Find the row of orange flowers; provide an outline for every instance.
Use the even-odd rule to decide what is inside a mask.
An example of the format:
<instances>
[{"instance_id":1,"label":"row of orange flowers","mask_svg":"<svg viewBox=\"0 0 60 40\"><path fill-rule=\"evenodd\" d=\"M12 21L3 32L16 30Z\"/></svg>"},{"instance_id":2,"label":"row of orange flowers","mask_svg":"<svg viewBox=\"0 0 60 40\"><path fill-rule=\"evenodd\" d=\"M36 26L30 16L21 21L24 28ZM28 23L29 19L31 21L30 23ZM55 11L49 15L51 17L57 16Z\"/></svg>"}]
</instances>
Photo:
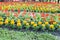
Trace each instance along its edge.
<instances>
[{"instance_id":1,"label":"row of orange flowers","mask_svg":"<svg viewBox=\"0 0 60 40\"><path fill-rule=\"evenodd\" d=\"M23 10L34 11L38 11L42 12L40 11L44 12L48 12L53 11L51 12L59 11L60 9L60 5L56 3L54 3L44 2L46 3L40 2L35 3L37 2L33 3L35 2L25 2L27 3L23 2L8 2L6 3L2 2L0 6L0 10Z\"/></svg>"}]
</instances>

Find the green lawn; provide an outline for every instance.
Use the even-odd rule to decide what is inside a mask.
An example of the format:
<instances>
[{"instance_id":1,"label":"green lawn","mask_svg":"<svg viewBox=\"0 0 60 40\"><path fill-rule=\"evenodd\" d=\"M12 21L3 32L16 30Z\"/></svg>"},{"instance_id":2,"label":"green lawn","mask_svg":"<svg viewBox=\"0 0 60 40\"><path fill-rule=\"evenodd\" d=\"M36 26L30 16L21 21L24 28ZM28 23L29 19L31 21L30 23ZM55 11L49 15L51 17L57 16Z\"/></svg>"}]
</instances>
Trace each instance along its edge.
<instances>
[{"instance_id":1,"label":"green lawn","mask_svg":"<svg viewBox=\"0 0 60 40\"><path fill-rule=\"evenodd\" d=\"M5 29L0 28L0 40L57 40L56 37L50 34L46 33L41 33L29 31L24 32L20 31L9 30L5 28Z\"/></svg>"}]
</instances>

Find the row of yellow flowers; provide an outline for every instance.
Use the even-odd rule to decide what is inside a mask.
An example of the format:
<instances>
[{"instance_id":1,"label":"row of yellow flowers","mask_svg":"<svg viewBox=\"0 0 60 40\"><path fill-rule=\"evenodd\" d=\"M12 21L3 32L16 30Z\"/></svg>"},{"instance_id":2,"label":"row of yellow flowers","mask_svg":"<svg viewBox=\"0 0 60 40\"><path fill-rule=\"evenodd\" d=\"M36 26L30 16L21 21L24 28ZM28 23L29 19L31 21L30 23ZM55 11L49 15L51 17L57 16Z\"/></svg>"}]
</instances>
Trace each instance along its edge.
<instances>
[{"instance_id":1,"label":"row of yellow flowers","mask_svg":"<svg viewBox=\"0 0 60 40\"><path fill-rule=\"evenodd\" d=\"M9 20L7 17L5 20L1 17L0 18L0 25L1 25L5 26L3 24L10 26L11 24L13 28L14 25L17 25L15 26L19 28L24 26L23 25L25 26L23 27L30 28L31 27L35 29L39 29L41 26L42 29L46 29L48 25L48 29L50 29L55 30L56 26L59 30L60 26L59 24L58 26L56 25L58 24L57 22L53 22L53 24L49 24L49 22L46 22L42 23L41 21L37 22L31 21L29 22L25 20L21 21L22 20L18 19L16 21L13 19ZM4 21L3 22L3 20L4 20ZM8 25L8 24L9 24L10 25Z\"/></svg>"}]
</instances>

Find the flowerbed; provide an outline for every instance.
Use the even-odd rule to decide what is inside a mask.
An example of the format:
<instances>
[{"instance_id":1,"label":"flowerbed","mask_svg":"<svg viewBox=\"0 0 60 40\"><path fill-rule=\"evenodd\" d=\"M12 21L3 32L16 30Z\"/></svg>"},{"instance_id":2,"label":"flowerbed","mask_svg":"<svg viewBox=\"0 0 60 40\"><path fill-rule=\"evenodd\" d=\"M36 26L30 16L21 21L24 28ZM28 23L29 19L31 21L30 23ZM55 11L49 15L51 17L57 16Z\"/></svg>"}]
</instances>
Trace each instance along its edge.
<instances>
[{"instance_id":1,"label":"flowerbed","mask_svg":"<svg viewBox=\"0 0 60 40\"><path fill-rule=\"evenodd\" d=\"M21 3L17 2L19 3L15 2L17 3L13 2L12 3L10 2L6 3L2 3L0 6L0 27L2 27L3 29L0 28L0 35L1 33L0 38L1 40L20 40L18 39L23 40L57 40L56 37L51 35L50 33L50 35L43 33L45 34L36 33L38 32L34 33L31 31L31 32L30 34L29 30L35 30L36 32L36 30L41 31L39 30L44 31L52 31L59 30L60 32L60 14L58 14L60 11L58 10L60 10L59 6L60 4L52 3L48 3L48 5L46 1L46 3L35 3L34 2L32 3L33 2L29 3L31 2L27 3L19 2ZM20 30L20 29L23 31L24 31L24 29L28 31L28 32L22 32L20 31L21 32L17 31L12 31L11 29L11 31L7 29L3 28L3 27L7 27L13 29L17 30L16 29ZM38 13L35 12L40 12ZM8 4L9 4L9 5L8 6ZM57 12L58 12L58 13L57 14ZM53 13L55 14L52 14ZM17 36L18 36L18 37L17 38ZM8 38L9 39L7 39L7 38Z\"/></svg>"},{"instance_id":2,"label":"flowerbed","mask_svg":"<svg viewBox=\"0 0 60 40\"><path fill-rule=\"evenodd\" d=\"M36 3L32 2L34 3L30 2L32 3L28 2L29 3L25 2L27 3L19 2L21 3L17 2L13 2L11 3L9 2L5 4L3 2L0 6L0 26L4 26L12 28L23 29L23 28L27 30L29 29L38 30L50 30L55 31L56 30L60 30L60 14L59 14L56 12L60 10L59 6L60 4L54 3L47 3L49 2L43 3L39 3L41 2ZM36 13L35 11L40 11L40 13ZM52 11L54 14L51 13ZM49 12L49 13L45 13L48 12ZM9 5L8 6L8 4L9 4ZM33 9L30 9L31 8ZM28 9L28 10L27 11L27 9ZM42 9L42 10L41 11L41 9ZM18 11L18 12L17 13L17 11ZM27 12L28 11L30 12ZM31 11L32 11L32 12L31 13Z\"/></svg>"},{"instance_id":3,"label":"flowerbed","mask_svg":"<svg viewBox=\"0 0 60 40\"><path fill-rule=\"evenodd\" d=\"M29 29L38 30L44 30L42 31L46 30L50 30L55 31L56 30L60 30L60 21L59 16L60 14L52 14L54 15L50 14L38 13L28 13L24 11L23 13L12 13L10 12L6 13L0 12L0 26L4 26L9 27L14 29L15 28L19 29L23 29L23 28L27 30Z\"/></svg>"},{"instance_id":4,"label":"flowerbed","mask_svg":"<svg viewBox=\"0 0 60 40\"><path fill-rule=\"evenodd\" d=\"M46 12L53 13L57 12L60 13L60 4L51 2L25 2L27 3L21 2L9 2L5 3L7 2L2 2L0 6L0 10L4 10L7 11L7 10L11 11L9 10L14 11L23 11L24 10L36 12Z\"/></svg>"}]
</instances>

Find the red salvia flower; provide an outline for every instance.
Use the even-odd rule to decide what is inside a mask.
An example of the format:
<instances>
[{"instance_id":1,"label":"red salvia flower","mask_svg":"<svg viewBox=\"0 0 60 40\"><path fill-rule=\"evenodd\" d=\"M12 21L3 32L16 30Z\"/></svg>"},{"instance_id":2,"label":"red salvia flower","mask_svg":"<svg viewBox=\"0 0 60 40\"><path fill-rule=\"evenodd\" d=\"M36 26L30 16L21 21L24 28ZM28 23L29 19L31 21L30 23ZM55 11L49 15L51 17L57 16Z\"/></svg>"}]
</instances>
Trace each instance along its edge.
<instances>
[{"instance_id":1,"label":"red salvia flower","mask_svg":"<svg viewBox=\"0 0 60 40\"><path fill-rule=\"evenodd\" d=\"M33 11L32 15L35 16L35 13Z\"/></svg>"},{"instance_id":2,"label":"red salvia flower","mask_svg":"<svg viewBox=\"0 0 60 40\"><path fill-rule=\"evenodd\" d=\"M13 16L18 17L18 14L16 13L13 14L15 15Z\"/></svg>"},{"instance_id":3,"label":"red salvia flower","mask_svg":"<svg viewBox=\"0 0 60 40\"><path fill-rule=\"evenodd\" d=\"M57 15L60 16L60 14Z\"/></svg>"},{"instance_id":4,"label":"red salvia flower","mask_svg":"<svg viewBox=\"0 0 60 40\"><path fill-rule=\"evenodd\" d=\"M49 14L45 14L47 18L49 15Z\"/></svg>"},{"instance_id":5,"label":"red salvia flower","mask_svg":"<svg viewBox=\"0 0 60 40\"><path fill-rule=\"evenodd\" d=\"M18 9L18 15L20 13L20 9Z\"/></svg>"},{"instance_id":6,"label":"red salvia flower","mask_svg":"<svg viewBox=\"0 0 60 40\"><path fill-rule=\"evenodd\" d=\"M2 5L2 2L0 2L0 5Z\"/></svg>"},{"instance_id":7,"label":"red salvia flower","mask_svg":"<svg viewBox=\"0 0 60 40\"><path fill-rule=\"evenodd\" d=\"M9 15L10 17L10 13L6 13L7 18Z\"/></svg>"},{"instance_id":8,"label":"red salvia flower","mask_svg":"<svg viewBox=\"0 0 60 40\"><path fill-rule=\"evenodd\" d=\"M0 5L0 10L2 10L2 7Z\"/></svg>"},{"instance_id":9,"label":"red salvia flower","mask_svg":"<svg viewBox=\"0 0 60 40\"><path fill-rule=\"evenodd\" d=\"M14 12L14 9L11 9L12 12Z\"/></svg>"},{"instance_id":10,"label":"red salvia flower","mask_svg":"<svg viewBox=\"0 0 60 40\"><path fill-rule=\"evenodd\" d=\"M57 19L60 20L60 18Z\"/></svg>"},{"instance_id":11,"label":"red salvia flower","mask_svg":"<svg viewBox=\"0 0 60 40\"><path fill-rule=\"evenodd\" d=\"M26 10L24 10L23 14L26 14Z\"/></svg>"},{"instance_id":12,"label":"red salvia flower","mask_svg":"<svg viewBox=\"0 0 60 40\"><path fill-rule=\"evenodd\" d=\"M36 16L34 12L32 14L33 18L36 18Z\"/></svg>"},{"instance_id":13,"label":"red salvia flower","mask_svg":"<svg viewBox=\"0 0 60 40\"><path fill-rule=\"evenodd\" d=\"M8 10L8 8L6 8L5 11L6 13Z\"/></svg>"},{"instance_id":14,"label":"red salvia flower","mask_svg":"<svg viewBox=\"0 0 60 40\"><path fill-rule=\"evenodd\" d=\"M42 12L41 17L45 17L45 14L43 13Z\"/></svg>"}]
</instances>

